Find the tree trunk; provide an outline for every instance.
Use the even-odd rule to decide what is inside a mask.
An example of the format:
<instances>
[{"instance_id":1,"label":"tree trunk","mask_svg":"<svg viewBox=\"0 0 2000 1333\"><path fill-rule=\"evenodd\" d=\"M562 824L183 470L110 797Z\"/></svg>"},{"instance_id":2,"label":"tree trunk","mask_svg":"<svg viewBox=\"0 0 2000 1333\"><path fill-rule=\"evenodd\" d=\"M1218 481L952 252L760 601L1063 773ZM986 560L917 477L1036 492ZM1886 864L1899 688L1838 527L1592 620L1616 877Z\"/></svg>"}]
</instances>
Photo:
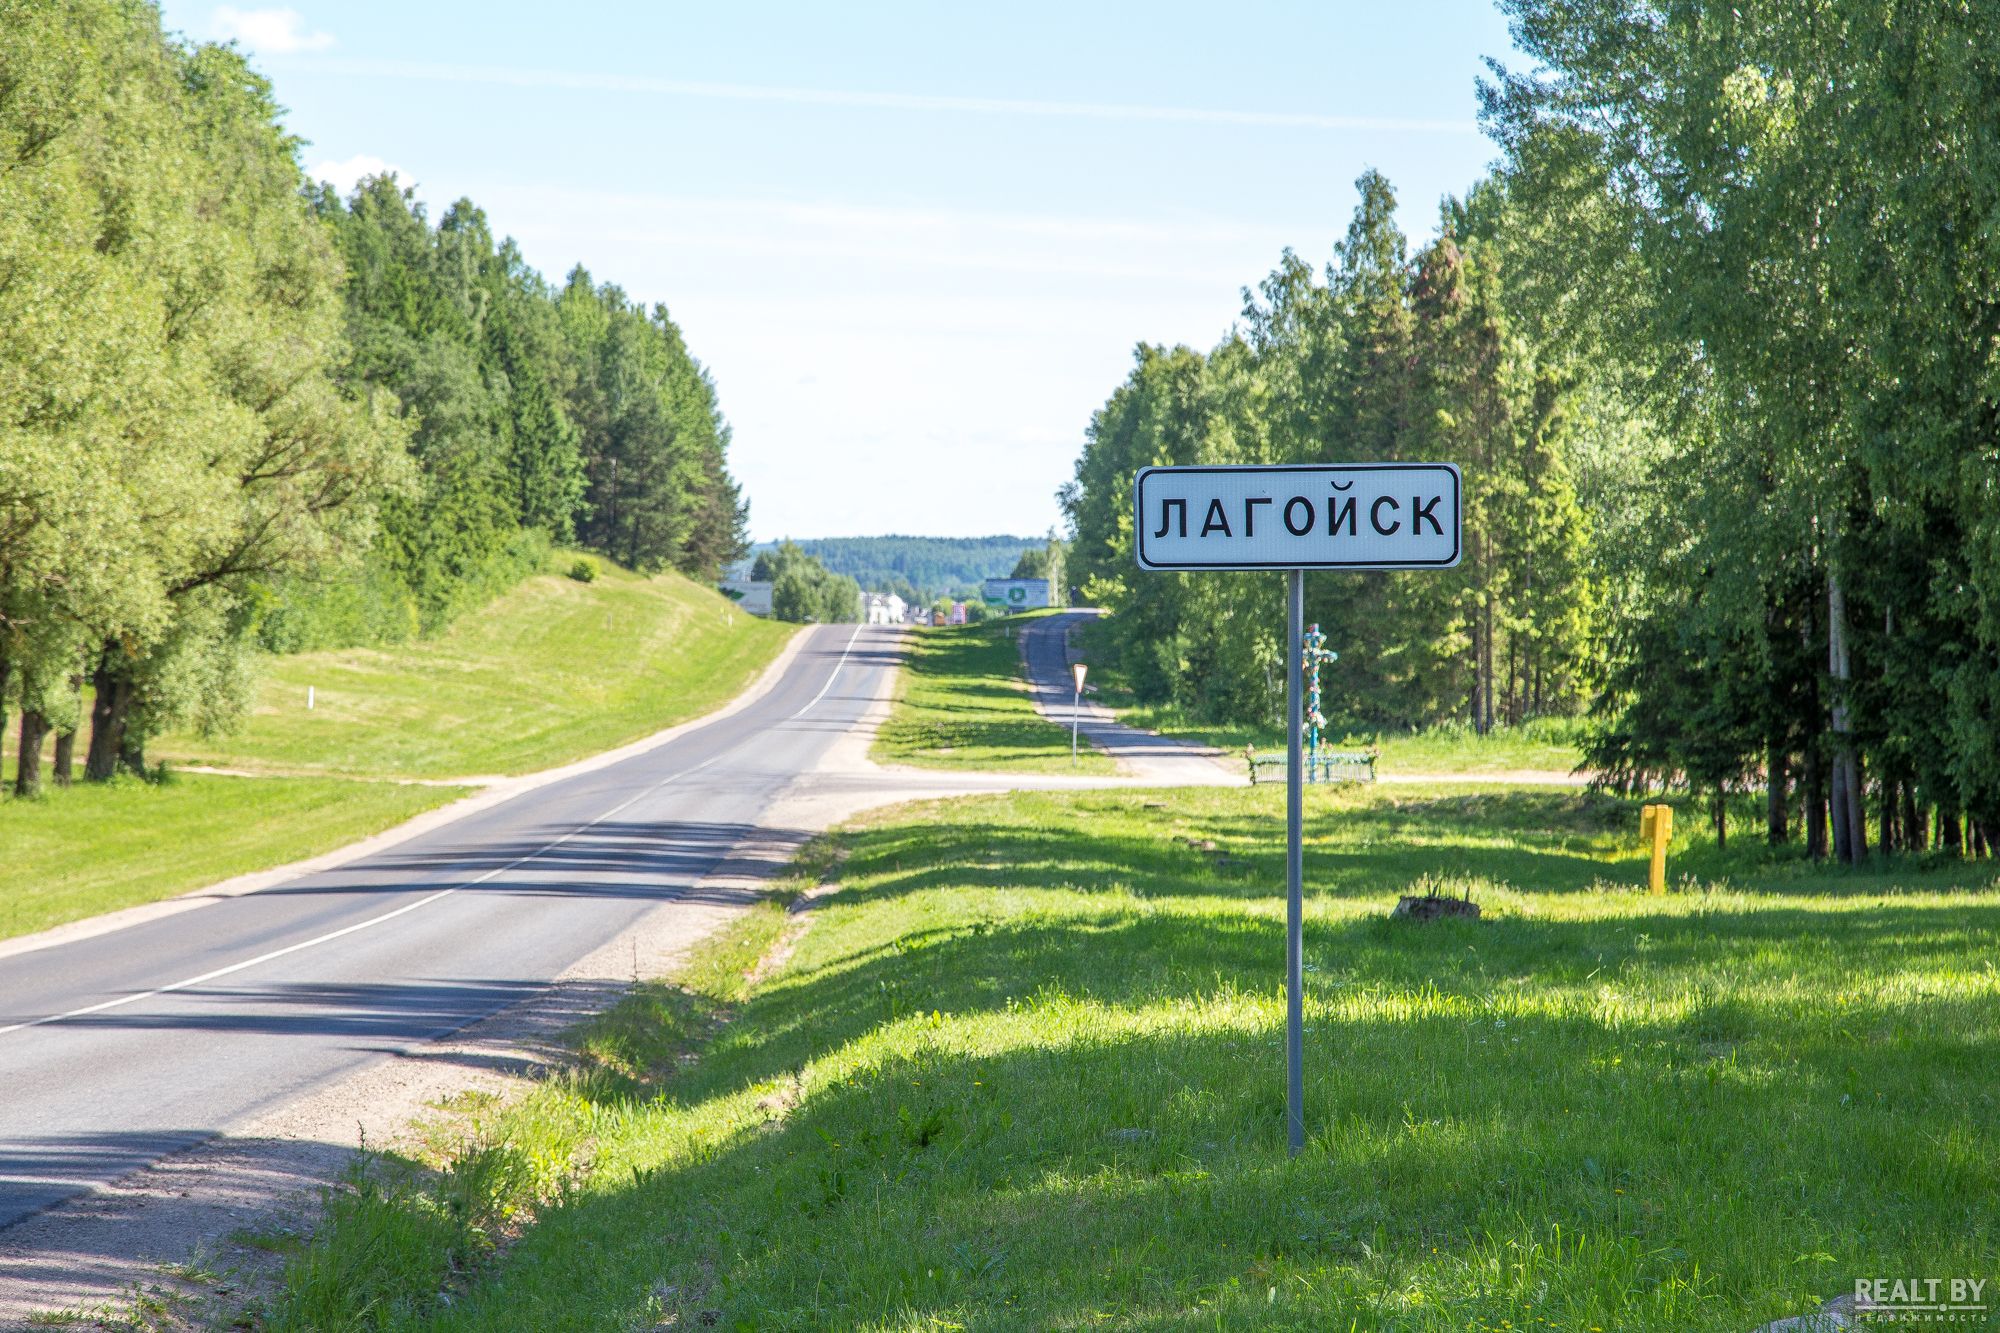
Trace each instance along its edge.
<instances>
[{"instance_id":1,"label":"tree trunk","mask_svg":"<svg viewBox=\"0 0 2000 1333\"><path fill-rule=\"evenodd\" d=\"M1852 861L1851 829L1848 821L1848 805L1845 792L1846 774L1845 766L1836 746L1829 773L1829 805L1831 838L1830 851L1833 859L1845 863Z\"/></svg>"},{"instance_id":2,"label":"tree trunk","mask_svg":"<svg viewBox=\"0 0 2000 1333\"><path fill-rule=\"evenodd\" d=\"M1857 865L1869 856L1869 839L1865 800L1865 769L1858 748L1850 745L1846 761L1848 773L1844 785L1848 794L1850 827L1852 839L1851 861Z\"/></svg>"},{"instance_id":3,"label":"tree trunk","mask_svg":"<svg viewBox=\"0 0 2000 1333\"><path fill-rule=\"evenodd\" d=\"M1492 730L1495 720L1495 670L1496 656L1494 642L1494 620L1493 599L1490 592L1484 600L1482 608L1483 629L1482 638L1482 650L1484 661L1485 688L1483 692L1484 716L1480 730L1482 735Z\"/></svg>"},{"instance_id":4,"label":"tree trunk","mask_svg":"<svg viewBox=\"0 0 2000 1333\"><path fill-rule=\"evenodd\" d=\"M1830 728L1833 744L1833 815L1835 855L1846 863L1857 863L1866 856L1866 837L1860 775L1848 706L1851 677L1844 590L1837 575L1830 568L1827 579L1829 672L1832 690Z\"/></svg>"},{"instance_id":5,"label":"tree trunk","mask_svg":"<svg viewBox=\"0 0 2000 1333\"><path fill-rule=\"evenodd\" d=\"M1920 854L1926 851L1927 820L1917 801L1915 782L1906 782L1903 786L1903 825L1905 846L1909 851Z\"/></svg>"},{"instance_id":6,"label":"tree trunk","mask_svg":"<svg viewBox=\"0 0 2000 1333\"><path fill-rule=\"evenodd\" d=\"M1719 786L1712 799L1712 820L1719 853L1726 849L1727 809L1726 792Z\"/></svg>"},{"instance_id":7,"label":"tree trunk","mask_svg":"<svg viewBox=\"0 0 2000 1333\"><path fill-rule=\"evenodd\" d=\"M17 772L14 790L16 798L31 798L39 795L41 788L41 769L42 747L49 730L46 718L38 711L24 708L21 715L20 736L17 757Z\"/></svg>"},{"instance_id":8,"label":"tree trunk","mask_svg":"<svg viewBox=\"0 0 2000 1333\"><path fill-rule=\"evenodd\" d=\"M1940 845L1955 855L1963 856L1963 841L1959 814L1957 809L1942 811L1941 820Z\"/></svg>"},{"instance_id":9,"label":"tree trunk","mask_svg":"<svg viewBox=\"0 0 2000 1333\"><path fill-rule=\"evenodd\" d=\"M1885 775L1881 782L1881 796L1879 814L1879 848L1886 855L1900 850L1900 833L1898 815L1900 808L1900 782Z\"/></svg>"},{"instance_id":10,"label":"tree trunk","mask_svg":"<svg viewBox=\"0 0 2000 1333\"><path fill-rule=\"evenodd\" d=\"M1789 773L1788 768L1789 757L1780 746L1774 743L1767 749L1767 840L1771 846L1781 846L1788 842L1787 814Z\"/></svg>"},{"instance_id":11,"label":"tree trunk","mask_svg":"<svg viewBox=\"0 0 2000 1333\"><path fill-rule=\"evenodd\" d=\"M1808 855L1815 860L1825 859L1829 852L1828 827L1828 806L1823 759L1816 738L1806 746L1802 759L1802 774L1801 785L1803 793L1801 817Z\"/></svg>"},{"instance_id":12,"label":"tree trunk","mask_svg":"<svg viewBox=\"0 0 2000 1333\"><path fill-rule=\"evenodd\" d=\"M54 748L52 771L53 780L58 787L67 788L72 786L75 742L78 726L74 723L57 735ZM80 719L82 675L74 672L69 676L68 685L73 700L69 716Z\"/></svg>"},{"instance_id":13,"label":"tree trunk","mask_svg":"<svg viewBox=\"0 0 2000 1333\"><path fill-rule=\"evenodd\" d=\"M4 766L6 747L5 743L8 715L5 699L6 689L11 672L11 663L4 650L4 646L0 646L0 784L4 784Z\"/></svg>"},{"instance_id":14,"label":"tree trunk","mask_svg":"<svg viewBox=\"0 0 2000 1333\"><path fill-rule=\"evenodd\" d=\"M118 649L107 645L93 673L95 691L90 736L85 765L85 779L95 782L107 781L114 776L125 748L124 734L130 699L130 684L128 679L112 669L112 655Z\"/></svg>"},{"instance_id":15,"label":"tree trunk","mask_svg":"<svg viewBox=\"0 0 2000 1333\"><path fill-rule=\"evenodd\" d=\"M52 778L58 788L67 788L72 785L76 731L72 729L57 733L53 754Z\"/></svg>"}]
</instances>

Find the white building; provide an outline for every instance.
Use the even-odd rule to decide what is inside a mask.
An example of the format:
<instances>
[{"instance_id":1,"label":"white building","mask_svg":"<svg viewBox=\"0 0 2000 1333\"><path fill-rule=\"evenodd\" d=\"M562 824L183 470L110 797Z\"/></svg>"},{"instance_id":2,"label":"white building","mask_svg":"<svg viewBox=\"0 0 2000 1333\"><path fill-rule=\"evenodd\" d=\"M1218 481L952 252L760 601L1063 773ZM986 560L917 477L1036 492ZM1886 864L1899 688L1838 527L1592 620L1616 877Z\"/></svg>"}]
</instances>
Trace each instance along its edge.
<instances>
[{"instance_id":1,"label":"white building","mask_svg":"<svg viewBox=\"0 0 2000 1333\"><path fill-rule=\"evenodd\" d=\"M865 595L867 624L902 624L907 622L909 609L905 600L894 594L869 593Z\"/></svg>"},{"instance_id":2,"label":"white building","mask_svg":"<svg viewBox=\"0 0 2000 1333\"><path fill-rule=\"evenodd\" d=\"M720 586L724 594L732 598L740 608L753 615L767 617L772 614L772 583L767 581L725 580Z\"/></svg>"}]
</instances>

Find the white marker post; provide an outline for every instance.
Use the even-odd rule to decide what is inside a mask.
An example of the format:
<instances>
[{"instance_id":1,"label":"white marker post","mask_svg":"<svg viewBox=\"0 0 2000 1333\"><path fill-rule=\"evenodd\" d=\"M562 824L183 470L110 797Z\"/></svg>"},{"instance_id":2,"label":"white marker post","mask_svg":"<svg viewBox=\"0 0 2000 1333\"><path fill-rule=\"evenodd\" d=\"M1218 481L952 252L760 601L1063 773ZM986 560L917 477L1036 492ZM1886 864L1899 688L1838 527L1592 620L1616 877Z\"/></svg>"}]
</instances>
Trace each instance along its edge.
<instances>
[{"instance_id":1,"label":"white marker post","mask_svg":"<svg viewBox=\"0 0 2000 1333\"><path fill-rule=\"evenodd\" d=\"M1080 698L1087 672L1086 664L1079 662L1072 665L1074 684L1072 715L1072 762L1074 767L1078 761L1078 735L1080 708Z\"/></svg>"},{"instance_id":2,"label":"white marker post","mask_svg":"<svg viewBox=\"0 0 2000 1333\"><path fill-rule=\"evenodd\" d=\"M1304 1147L1302 890L1304 574L1307 569L1383 570L1453 568L1461 559L1461 474L1450 464L1393 463L1146 468L1135 477L1136 558L1148 570L1285 570L1288 574L1286 949L1288 1147L1294 1156Z\"/></svg>"}]
</instances>

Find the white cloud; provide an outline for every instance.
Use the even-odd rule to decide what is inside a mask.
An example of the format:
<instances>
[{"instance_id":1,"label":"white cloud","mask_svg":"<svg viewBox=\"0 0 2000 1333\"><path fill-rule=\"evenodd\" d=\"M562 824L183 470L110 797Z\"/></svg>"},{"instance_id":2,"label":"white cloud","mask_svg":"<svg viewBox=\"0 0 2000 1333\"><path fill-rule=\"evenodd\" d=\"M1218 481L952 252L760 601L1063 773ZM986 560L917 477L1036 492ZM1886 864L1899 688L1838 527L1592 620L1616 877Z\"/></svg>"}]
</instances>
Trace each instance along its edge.
<instances>
[{"instance_id":1,"label":"white cloud","mask_svg":"<svg viewBox=\"0 0 2000 1333\"><path fill-rule=\"evenodd\" d=\"M311 168L309 173L312 178L331 184L342 197L348 196L363 177L396 174L405 186L410 184L399 169L381 158L366 154L358 154L342 161L325 160Z\"/></svg>"},{"instance_id":2,"label":"white cloud","mask_svg":"<svg viewBox=\"0 0 2000 1333\"><path fill-rule=\"evenodd\" d=\"M227 5L215 9L210 21L211 30L219 41L240 41L247 49L264 54L289 54L326 50L335 44L334 36L324 31L307 31L302 17L295 9L279 8L241 10Z\"/></svg>"}]
</instances>

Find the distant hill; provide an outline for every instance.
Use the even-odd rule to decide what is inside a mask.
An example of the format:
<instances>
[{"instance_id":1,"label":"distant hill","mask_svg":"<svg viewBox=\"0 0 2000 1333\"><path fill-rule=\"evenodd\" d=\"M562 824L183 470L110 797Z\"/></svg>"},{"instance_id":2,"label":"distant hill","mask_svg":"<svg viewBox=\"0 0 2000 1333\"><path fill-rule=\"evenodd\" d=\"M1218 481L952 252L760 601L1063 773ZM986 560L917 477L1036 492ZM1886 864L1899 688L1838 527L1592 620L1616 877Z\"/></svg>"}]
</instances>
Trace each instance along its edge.
<instances>
[{"instance_id":1,"label":"distant hill","mask_svg":"<svg viewBox=\"0 0 2000 1333\"><path fill-rule=\"evenodd\" d=\"M866 591L896 594L924 604L940 596L966 597L976 595L984 578L1008 576L1024 551L1044 548L1046 537L998 536L959 538L889 535L876 537L792 539L833 572L853 576Z\"/></svg>"}]
</instances>

